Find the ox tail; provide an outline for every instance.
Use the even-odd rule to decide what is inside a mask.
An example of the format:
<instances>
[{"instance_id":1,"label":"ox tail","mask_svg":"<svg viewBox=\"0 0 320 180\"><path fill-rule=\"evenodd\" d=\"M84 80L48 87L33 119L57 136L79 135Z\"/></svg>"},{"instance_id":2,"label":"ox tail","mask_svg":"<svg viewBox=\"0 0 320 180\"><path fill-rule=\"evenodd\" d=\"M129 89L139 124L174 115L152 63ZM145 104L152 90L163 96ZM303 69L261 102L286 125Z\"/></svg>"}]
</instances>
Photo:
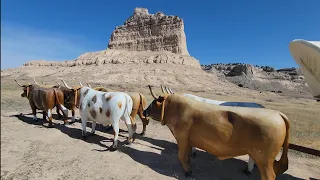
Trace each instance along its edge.
<instances>
[{"instance_id":1,"label":"ox tail","mask_svg":"<svg viewBox=\"0 0 320 180\"><path fill-rule=\"evenodd\" d=\"M129 113L129 107L128 109L129 102L129 98L128 97L132 98L131 97L131 96L128 95L128 96L125 95L126 101L126 107L125 111L129 117L131 122L132 127L135 133L135 131L137 126L135 122L131 116L131 113ZM133 102L131 98L132 103L133 105ZM132 111L132 107L131 105L131 109Z\"/></svg>"},{"instance_id":2,"label":"ox tail","mask_svg":"<svg viewBox=\"0 0 320 180\"><path fill-rule=\"evenodd\" d=\"M143 110L145 109L145 105L144 98L139 92L140 102L138 110L139 116L144 119L146 118L143 114Z\"/></svg>"},{"instance_id":3,"label":"ox tail","mask_svg":"<svg viewBox=\"0 0 320 180\"><path fill-rule=\"evenodd\" d=\"M284 173L288 168L288 156L289 138L289 134L290 124L286 115L282 113L280 113L280 115L283 119L285 123L286 127L286 133L283 145L282 144L283 149L281 157L279 161L276 161L275 159L274 166L274 171L276 175Z\"/></svg>"},{"instance_id":4,"label":"ox tail","mask_svg":"<svg viewBox=\"0 0 320 180\"><path fill-rule=\"evenodd\" d=\"M55 96L55 100L56 102L55 103L57 108L62 111L66 119L67 119L68 115L68 109L64 106L63 106L59 100L59 97L57 93L56 88L53 88L53 89Z\"/></svg>"}]
</instances>

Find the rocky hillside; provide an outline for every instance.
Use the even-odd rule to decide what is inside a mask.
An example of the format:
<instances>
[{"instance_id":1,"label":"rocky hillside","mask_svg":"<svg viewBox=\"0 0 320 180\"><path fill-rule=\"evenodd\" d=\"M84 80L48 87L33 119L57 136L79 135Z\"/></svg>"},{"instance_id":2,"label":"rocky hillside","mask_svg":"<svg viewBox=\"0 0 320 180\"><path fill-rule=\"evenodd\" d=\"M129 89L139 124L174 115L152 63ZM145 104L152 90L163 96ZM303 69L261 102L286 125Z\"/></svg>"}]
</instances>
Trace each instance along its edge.
<instances>
[{"instance_id":1,"label":"rocky hillside","mask_svg":"<svg viewBox=\"0 0 320 180\"><path fill-rule=\"evenodd\" d=\"M260 91L268 91L281 93L290 91L296 93L308 93L309 91L305 82L304 77L300 70L297 68L288 68L280 69L276 70L275 68L268 66L260 66L241 63L231 63L227 64L217 63L219 64L201 65L201 66L204 71L211 73L216 73L220 79L225 79L230 82L236 84L241 87L252 89Z\"/></svg>"}]
</instances>

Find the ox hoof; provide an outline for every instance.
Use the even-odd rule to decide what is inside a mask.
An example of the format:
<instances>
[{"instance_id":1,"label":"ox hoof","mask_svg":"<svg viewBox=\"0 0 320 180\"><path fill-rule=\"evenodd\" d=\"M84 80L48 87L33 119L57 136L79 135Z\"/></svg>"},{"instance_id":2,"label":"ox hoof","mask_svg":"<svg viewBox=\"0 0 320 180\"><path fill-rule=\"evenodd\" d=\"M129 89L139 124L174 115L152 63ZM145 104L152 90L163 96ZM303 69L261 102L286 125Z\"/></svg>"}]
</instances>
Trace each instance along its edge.
<instances>
[{"instance_id":1,"label":"ox hoof","mask_svg":"<svg viewBox=\"0 0 320 180\"><path fill-rule=\"evenodd\" d=\"M247 168L241 171L246 175L249 176L253 175L252 174L251 170L250 172Z\"/></svg>"},{"instance_id":2,"label":"ox hoof","mask_svg":"<svg viewBox=\"0 0 320 180\"><path fill-rule=\"evenodd\" d=\"M95 132L92 132L88 135L93 136L95 135Z\"/></svg>"},{"instance_id":3,"label":"ox hoof","mask_svg":"<svg viewBox=\"0 0 320 180\"><path fill-rule=\"evenodd\" d=\"M192 171L189 171L188 173L187 171L185 175L187 180L195 180L194 175L193 177Z\"/></svg>"},{"instance_id":4,"label":"ox hoof","mask_svg":"<svg viewBox=\"0 0 320 180\"><path fill-rule=\"evenodd\" d=\"M140 136L145 136L145 134L147 133L144 132L140 133Z\"/></svg>"},{"instance_id":5,"label":"ox hoof","mask_svg":"<svg viewBox=\"0 0 320 180\"><path fill-rule=\"evenodd\" d=\"M109 147L109 151L113 151L112 152L117 150L117 146L113 146L113 145Z\"/></svg>"},{"instance_id":6,"label":"ox hoof","mask_svg":"<svg viewBox=\"0 0 320 180\"><path fill-rule=\"evenodd\" d=\"M127 145L130 145L128 146L132 145L132 144L134 140L132 137L131 139L127 139Z\"/></svg>"}]
</instances>

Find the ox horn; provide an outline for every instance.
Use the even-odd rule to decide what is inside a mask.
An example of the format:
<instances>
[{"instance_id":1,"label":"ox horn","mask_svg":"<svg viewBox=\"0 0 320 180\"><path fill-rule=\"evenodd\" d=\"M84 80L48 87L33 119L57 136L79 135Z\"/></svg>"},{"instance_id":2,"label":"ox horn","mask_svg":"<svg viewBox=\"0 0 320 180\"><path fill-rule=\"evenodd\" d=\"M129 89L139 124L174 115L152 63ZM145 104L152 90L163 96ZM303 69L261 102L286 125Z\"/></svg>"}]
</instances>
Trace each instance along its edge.
<instances>
[{"instance_id":1,"label":"ox horn","mask_svg":"<svg viewBox=\"0 0 320 180\"><path fill-rule=\"evenodd\" d=\"M14 79L17 84L21 87L24 87L24 85L22 85L19 83L18 82L16 79Z\"/></svg>"},{"instance_id":2,"label":"ox horn","mask_svg":"<svg viewBox=\"0 0 320 180\"><path fill-rule=\"evenodd\" d=\"M160 84L162 93L167 93L164 91L164 87L161 85Z\"/></svg>"},{"instance_id":3,"label":"ox horn","mask_svg":"<svg viewBox=\"0 0 320 180\"><path fill-rule=\"evenodd\" d=\"M150 92L154 99L158 99L157 98L153 92L151 87L152 86L148 85Z\"/></svg>"},{"instance_id":4,"label":"ox horn","mask_svg":"<svg viewBox=\"0 0 320 180\"><path fill-rule=\"evenodd\" d=\"M35 79L34 77L33 79L35 84L38 84L36 80Z\"/></svg>"},{"instance_id":5,"label":"ox horn","mask_svg":"<svg viewBox=\"0 0 320 180\"><path fill-rule=\"evenodd\" d=\"M174 94L172 90L170 89L172 88L167 87L167 90L171 93L169 94Z\"/></svg>"},{"instance_id":6,"label":"ox horn","mask_svg":"<svg viewBox=\"0 0 320 180\"><path fill-rule=\"evenodd\" d=\"M79 85L82 86L83 86L83 85L79 79Z\"/></svg>"},{"instance_id":7,"label":"ox horn","mask_svg":"<svg viewBox=\"0 0 320 180\"><path fill-rule=\"evenodd\" d=\"M170 91L169 91L167 86L164 87L164 88L167 94L171 94Z\"/></svg>"},{"instance_id":8,"label":"ox horn","mask_svg":"<svg viewBox=\"0 0 320 180\"><path fill-rule=\"evenodd\" d=\"M64 83L65 87L69 88L67 89L72 89L72 88L68 86L66 82L62 79L60 80Z\"/></svg>"},{"instance_id":9,"label":"ox horn","mask_svg":"<svg viewBox=\"0 0 320 180\"><path fill-rule=\"evenodd\" d=\"M89 88L92 88L90 84L88 83L86 83Z\"/></svg>"}]
</instances>

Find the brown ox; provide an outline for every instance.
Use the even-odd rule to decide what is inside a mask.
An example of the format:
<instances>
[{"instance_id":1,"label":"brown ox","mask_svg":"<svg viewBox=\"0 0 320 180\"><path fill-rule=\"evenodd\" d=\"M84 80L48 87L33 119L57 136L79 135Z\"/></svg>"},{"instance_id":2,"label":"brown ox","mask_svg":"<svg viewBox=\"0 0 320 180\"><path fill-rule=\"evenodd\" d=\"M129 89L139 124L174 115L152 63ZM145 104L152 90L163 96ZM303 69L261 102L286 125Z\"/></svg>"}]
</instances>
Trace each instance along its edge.
<instances>
[{"instance_id":1,"label":"brown ox","mask_svg":"<svg viewBox=\"0 0 320 180\"><path fill-rule=\"evenodd\" d=\"M145 96L143 94L136 92L127 92L128 95L132 98L133 102L133 107L130 115L133 121L132 124L136 124L136 115L138 115L142 121L143 125L143 129L140 135L143 136L145 135L146 131L146 127L149 123L149 119L144 116L143 113L147 103ZM109 92L114 91L110 89L104 87L100 84L101 87L98 87L92 88L98 91ZM86 83L88 86L89 87L91 88L90 84Z\"/></svg>"},{"instance_id":2,"label":"brown ox","mask_svg":"<svg viewBox=\"0 0 320 180\"><path fill-rule=\"evenodd\" d=\"M75 122L75 107L76 109L74 94L75 96L75 91L72 89L66 88L68 87L61 86L61 84L57 83L57 85L44 85L46 86L41 85L41 87L46 87L57 88L61 90L63 92L64 96L64 106L69 110L71 110L72 116L72 122ZM60 110L57 106L56 109L56 111L58 115L58 118L60 118L63 116L60 114ZM35 77L34 80L35 84L38 84L36 80L35 81Z\"/></svg>"},{"instance_id":3,"label":"brown ox","mask_svg":"<svg viewBox=\"0 0 320 180\"><path fill-rule=\"evenodd\" d=\"M64 92L64 97L67 97L64 91L64 90L68 88L66 88L62 86L60 85L62 84L57 83L57 85L50 85L44 84L42 81L42 85L39 85L37 81L36 82L35 78L33 79L35 84L41 86L39 87L48 88L58 88ZM58 115L59 120L62 116L60 113L60 111L58 107L56 105L56 112ZM72 110L65 104L67 104L64 100L65 106L66 108L70 110ZM73 114L74 116L74 111Z\"/></svg>"},{"instance_id":4,"label":"brown ox","mask_svg":"<svg viewBox=\"0 0 320 180\"><path fill-rule=\"evenodd\" d=\"M80 81L80 86L78 85L76 85L72 87L68 86L66 82L62 79L61 80L65 87L61 86L60 87L60 88L63 92L65 96L65 100L64 101L66 105L66 106L70 111L71 109L72 115L72 122L75 122L75 108L78 108L79 106L79 89L83 86Z\"/></svg>"},{"instance_id":5,"label":"brown ox","mask_svg":"<svg viewBox=\"0 0 320 180\"><path fill-rule=\"evenodd\" d=\"M38 109L43 111L43 118L45 121L47 116L49 120L49 124L48 127L52 127L52 110L55 106L62 110L65 117L64 122L64 124L68 124L67 118L68 112L66 108L64 106L63 99L64 101L64 96L62 91L56 88L43 88L36 84L22 85L17 82L17 80L15 80L17 84L21 87L23 87L23 92L20 97L25 97L29 100L30 108L31 106L33 117L34 115L33 120L37 120L36 111Z\"/></svg>"},{"instance_id":6,"label":"brown ox","mask_svg":"<svg viewBox=\"0 0 320 180\"><path fill-rule=\"evenodd\" d=\"M178 153L179 159L188 178L192 177L192 172L190 168L191 147L196 147L216 156L220 160L228 159L234 157L249 154L255 161L259 169L262 180L274 180L277 175L284 172L288 169L288 157L287 157L289 141L289 125L288 118L282 113L278 111L269 109L222 106L200 102L180 95L170 95L166 94L157 98L153 93L149 85L150 92L154 99L147 109L144 111L144 115L152 118L157 121L160 121L162 125L167 125L175 138L179 148ZM275 159L281 148L283 146L283 151L280 160L276 161Z\"/></svg>"}]
</instances>

